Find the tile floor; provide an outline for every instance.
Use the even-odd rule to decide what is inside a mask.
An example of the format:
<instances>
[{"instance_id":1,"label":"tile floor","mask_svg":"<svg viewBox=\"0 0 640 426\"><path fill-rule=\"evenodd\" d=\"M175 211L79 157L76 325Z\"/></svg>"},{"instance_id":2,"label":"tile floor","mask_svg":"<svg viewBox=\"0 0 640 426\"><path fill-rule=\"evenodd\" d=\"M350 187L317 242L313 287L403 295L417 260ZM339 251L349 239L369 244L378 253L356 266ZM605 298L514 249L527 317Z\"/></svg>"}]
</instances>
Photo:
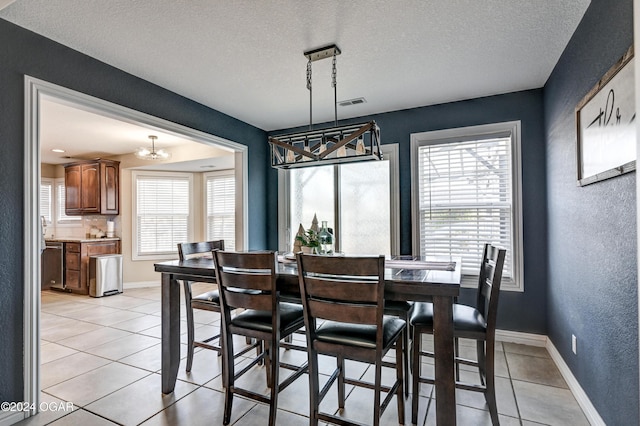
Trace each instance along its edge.
<instances>
[{"instance_id":1,"label":"tile floor","mask_svg":"<svg viewBox=\"0 0 640 426\"><path fill-rule=\"evenodd\" d=\"M24 421L19 425L200 425L221 424L224 401L220 377L221 359L212 351L197 349L191 374L184 371L186 352L186 334L182 335L182 360L175 390L172 395L162 395L160 391L160 287L126 289L124 294L102 298L92 298L51 291L42 291L41 338L41 376L42 400L57 408L64 401L73 403L73 411L46 411ZM589 425L587 420L552 360L544 348L500 342L497 346L496 382L501 425ZM308 424L308 383L305 375L280 394L277 423L292 426ZM482 394L457 390L457 417L459 425L490 425L490 418ZM269 407L236 396L234 400L232 425L265 425ZM347 389L348 395L343 416L371 425L371 391L351 388ZM419 425L435 425L434 393L431 385L421 385ZM215 313L196 311L196 337L210 335L219 325L219 317ZM241 384L250 388L266 391L264 367L255 366L256 371ZM372 369L363 364L347 363L347 375L372 377ZM396 403L393 399L382 419L385 425L397 424ZM287 351L281 356L289 362L305 361L306 356L303 352ZM325 411L337 407L335 392L330 391L323 404ZM462 341L461 350L465 356L475 357L475 350L471 343ZM321 361L322 372L330 373L333 363L330 358ZM477 372L462 369L463 379L477 380ZM405 402L406 424L410 423L410 398ZM430 359L423 363L423 375L432 367ZM425 337L427 346L431 344L430 337ZM283 370L281 379L290 372ZM180 329L186 333L184 321ZM237 363L247 362L242 357Z\"/></svg>"}]
</instances>

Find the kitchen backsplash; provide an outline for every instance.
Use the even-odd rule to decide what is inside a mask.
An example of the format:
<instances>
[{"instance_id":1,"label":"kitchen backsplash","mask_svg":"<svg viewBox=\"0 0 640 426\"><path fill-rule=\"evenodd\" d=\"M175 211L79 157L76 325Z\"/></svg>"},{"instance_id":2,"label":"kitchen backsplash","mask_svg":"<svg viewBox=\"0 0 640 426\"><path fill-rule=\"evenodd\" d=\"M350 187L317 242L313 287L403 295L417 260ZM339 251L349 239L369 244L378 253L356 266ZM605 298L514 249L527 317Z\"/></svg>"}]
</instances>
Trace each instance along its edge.
<instances>
[{"instance_id":1,"label":"kitchen backsplash","mask_svg":"<svg viewBox=\"0 0 640 426\"><path fill-rule=\"evenodd\" d=\"M57 226L49 225L47 227L45 236L48 238L62 238L66 237L81 238L85 238L96 237L96 232L99 237L103 235L106 236L109 230L108 220L114 222L113 229L114 236L120 237L121 223L119 216L87 215L82 217L80 223L66 224L61 224Z\"/></svg>"}]
</instances>

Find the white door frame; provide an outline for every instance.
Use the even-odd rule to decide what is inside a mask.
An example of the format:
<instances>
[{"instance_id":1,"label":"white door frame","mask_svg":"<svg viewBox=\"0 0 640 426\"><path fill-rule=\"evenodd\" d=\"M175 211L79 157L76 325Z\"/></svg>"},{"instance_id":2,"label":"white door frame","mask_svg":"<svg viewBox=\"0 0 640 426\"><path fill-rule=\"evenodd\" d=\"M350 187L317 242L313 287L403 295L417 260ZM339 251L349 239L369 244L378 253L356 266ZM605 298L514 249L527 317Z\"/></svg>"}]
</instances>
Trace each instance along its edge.
<instances>
[{"instance_id":1,"label":"white door frame","mask_svg":"<svg viewBox=\"0 0 640 426\"><path fill-rule=\"evenodd\" d=\"M41 177L40 162L40 102L43 96L53 98L58 102L67 103L71 106L130 123L142 125L209 145L221 146L235 152L236 186L238 188L236 201L237 249L242 250L248 248L248 147L244 145L131 109L25 75L25 126L24 149L25 158L24 177L25 196L24 201L24 274L25 278L24 297L24 357L23 361L24 393L24 400L33 403L34 410L24 413L25 418L38 412L40 388L40 313L41 304L40 293L41 250L39 198L39 185Z\"/></svg>"}]
</instances>

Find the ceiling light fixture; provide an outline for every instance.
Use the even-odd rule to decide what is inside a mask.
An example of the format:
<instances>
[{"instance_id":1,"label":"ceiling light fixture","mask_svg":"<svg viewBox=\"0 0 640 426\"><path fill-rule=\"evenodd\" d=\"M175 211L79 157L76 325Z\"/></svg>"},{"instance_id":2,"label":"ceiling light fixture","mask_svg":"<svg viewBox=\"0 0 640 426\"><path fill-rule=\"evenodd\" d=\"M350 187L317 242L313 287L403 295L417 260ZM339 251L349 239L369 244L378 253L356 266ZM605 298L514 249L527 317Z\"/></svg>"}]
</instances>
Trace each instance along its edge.
<instances>
[{"instance_id":1,"label":"ceiling light fixture","mask_svg":"<svg viewBox=\"0 0 640 426\"><path fill-rule=\"evenodd\" d=\"M165 160L170 158L170 154L164 149L160 149L156 151L155 146L155 141L157 138L157 136L149 135L149 139L151 139L152 143L151 151L145 147L141 147L136 150L135 154L137 158L147 160Z\"/></svg>"},{"instance_id":2,"label":"ceiling light fixture","mask_svg":"<svg viewBox=\"0 0 640 426\"><path fill-rule=\"evenodd\" d=\"M65 151L65 150L57 148L55 148L50 150L53 152L58 153L64 153Z\"/></svg>"},{"instance_id":3,"label":"ceiling light fixture","mask_svg":"<svg viewBox=\"0 0 640 426\"><path fill-rule=\"evenodd\" d=\"M331 45L322 48L304 52L304 56L308 59L306 74L309 93L309 131L291 134L269 137L269 142L271 146L272 167L285 169L330 164L372 160L382 160L382 154L380 146L380 131L375 121L338 127L337 110L337 75L336 58L342 51L335 45ZM333 57L332 72L332 86L334 90L334 127L320 130L313 130L312 99L312 62Z\"/></svg>"}]
</instances>

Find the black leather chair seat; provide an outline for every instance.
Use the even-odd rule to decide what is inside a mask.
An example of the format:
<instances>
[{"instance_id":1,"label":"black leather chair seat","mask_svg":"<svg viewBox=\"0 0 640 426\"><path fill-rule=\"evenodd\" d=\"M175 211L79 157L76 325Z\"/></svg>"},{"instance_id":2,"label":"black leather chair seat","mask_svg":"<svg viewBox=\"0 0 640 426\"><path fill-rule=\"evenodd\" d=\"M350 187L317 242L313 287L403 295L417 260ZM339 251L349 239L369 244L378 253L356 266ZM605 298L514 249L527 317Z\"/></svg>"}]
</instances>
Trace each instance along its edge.
<instances>
[{"instance_id":1,"label":"black leather chair seat","mask_svg":"<svg viewBox=\"0 0 640 426\"><path fill-rule=\"evenodd\" d=\"M270 311L246 310L231 319L231 324L241 327L255 330L272 332L272 316ZM280 310L280 332L288 329L301 327L304 323L303 310L302 306L294 304L281 302L279 306Z\"/></svg>"},{"instance_id":2,"label":"black leather chair seat","mask_svg":"<svg viewBox=\"0 0 640 426\"><path fill-rule=\"evenodd\" d=\"M453 317L454 327L456 331L476 332L486 332L486 322L483 316L476 308L465 305L454 304L453 309ZM413 312L409 323L413 326L433 326L433 304L421 302L415 304Z\"/></svg>"},{"instance_id":3,"label":"black leather chair seat","mask_svg":"<svg viewBox=\"0 0 640 426\"><path fill-rule=\"evenodd\" d=\"M376 345L376 327L372 325L364 325L350 324L332 321L325 321L316 331L318 340L340 344L345 344L349 345L375 349ZM387 347L402 331L406 324L404 320L386 315L383 319L383 347Z\"/></svg>"},{"instance_id":4,"label":"black leather chair seat","mask_svg":"<svg viewBox=\"0 0 640 426\"><path fill-rule=\"evenodd\" d=\"M209 303L215 304L216 305L220 305L219 292L218 290L215 290L204 293L200 294L196 296L192 297L192 302Z\"/></svg>"},{"instance_id":5,"label":"black leather chair seat","mask_svg":"<svg viewBox=\"0 0 640 426\"><path fill-rule=\"evenodd\" d=\"M385 301L385 312L406 312L410 311L414 304L414 302L406 301Z\"/></svg>"}]
</instances>

